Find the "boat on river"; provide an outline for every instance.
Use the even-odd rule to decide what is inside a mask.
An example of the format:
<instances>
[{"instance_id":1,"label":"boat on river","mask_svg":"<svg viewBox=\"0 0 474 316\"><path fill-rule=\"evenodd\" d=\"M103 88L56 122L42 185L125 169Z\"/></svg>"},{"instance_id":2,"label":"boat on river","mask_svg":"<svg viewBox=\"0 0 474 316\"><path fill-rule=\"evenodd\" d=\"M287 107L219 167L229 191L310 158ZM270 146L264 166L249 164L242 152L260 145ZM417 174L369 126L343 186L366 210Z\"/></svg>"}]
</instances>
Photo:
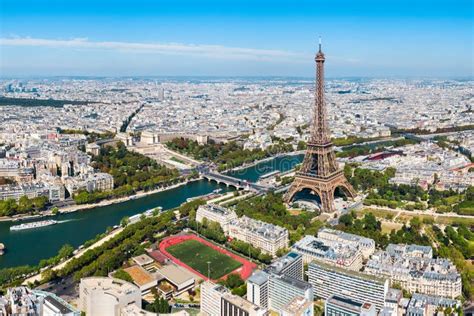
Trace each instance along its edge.
<instances>
[{"instance_id":1,"label":"boat on river","mask_svg":"<svg viewBox=\"0 0 474 316\"><path fill-rule=\"evenodd\" d=\"M26 230L31 229L44 227L57 224L59 222L55 220L45 220L43 221L33 222L29 223L25 223L18 225L11 226L10 229L11 231L15 231Z\"/></svg>"}]
</instances>

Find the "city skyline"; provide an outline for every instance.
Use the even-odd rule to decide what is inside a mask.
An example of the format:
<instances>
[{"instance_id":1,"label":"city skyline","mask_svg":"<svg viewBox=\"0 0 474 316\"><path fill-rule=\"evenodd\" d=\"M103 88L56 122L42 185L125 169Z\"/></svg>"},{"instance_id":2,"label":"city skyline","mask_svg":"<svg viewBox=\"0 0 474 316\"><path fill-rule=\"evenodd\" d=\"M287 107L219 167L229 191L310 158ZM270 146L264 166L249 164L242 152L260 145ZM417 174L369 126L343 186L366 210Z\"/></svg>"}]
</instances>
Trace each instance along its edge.
<instances>
[{"instance_id":1,"label":"city skyline","mask_svg":"<svg viewBox=\"0 0 474 316\"><path fill-rule=\"evenodd\" d=\"M468 1L457 1L448 3L420 1L413 3L406 1L380 3L369 1L353 3L348 1L289 4L261 1L256 4L244 1L224 4L208 1L198 5L185 1L174 3L140 1L136 3L122 2L70 2L66 5L59 2L26 1L21 3L2 3L0 28L0 66L3 76L253 76L296 76L309 77L313 75L312 64L317 45L317 37L321 34L328 61L328 72L334 77L348 76L389 77L469 77L473 74L472 25L472 4Z\"/></svg>"}]
</instances>

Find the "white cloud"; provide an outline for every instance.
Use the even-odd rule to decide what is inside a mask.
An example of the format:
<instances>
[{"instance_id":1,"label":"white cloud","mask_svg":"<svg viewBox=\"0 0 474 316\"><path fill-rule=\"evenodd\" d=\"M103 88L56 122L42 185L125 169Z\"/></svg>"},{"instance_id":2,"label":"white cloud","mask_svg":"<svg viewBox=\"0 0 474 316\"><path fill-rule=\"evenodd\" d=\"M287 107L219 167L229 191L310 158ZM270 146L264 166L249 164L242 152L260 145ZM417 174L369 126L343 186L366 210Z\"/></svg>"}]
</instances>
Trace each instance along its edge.
<instances>
[{"instance_id":1,"label":"white cloud","mask_svg":"<svg viewBox=\"0 0 474 316\"><path fill-rule=\"evenodd\" d=\"M311 54L279 50L257 49L252 48L230 47L218 45L209 45L173 43L146 43L126 42L104 41L91 41L86 38L77 38L65 40L55 39L47 39L24 37L14 37L10 38L0 38L0 46L16 46L39 47L62 48L87 49L116 51L126 53L141 53L175 55L189 55L223 59L246 60L271 61L280 61L300 63L308 62L308 58L312 58Z\"/></svg>"}]
</instances>

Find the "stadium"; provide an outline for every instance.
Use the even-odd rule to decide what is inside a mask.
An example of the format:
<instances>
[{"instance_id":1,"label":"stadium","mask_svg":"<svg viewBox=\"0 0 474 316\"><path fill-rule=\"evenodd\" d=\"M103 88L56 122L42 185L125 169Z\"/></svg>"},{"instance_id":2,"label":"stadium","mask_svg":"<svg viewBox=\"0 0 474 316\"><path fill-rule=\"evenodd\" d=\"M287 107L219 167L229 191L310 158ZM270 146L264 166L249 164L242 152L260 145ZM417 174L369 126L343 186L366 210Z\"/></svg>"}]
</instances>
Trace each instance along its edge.
<instances>
[{"instance_id":1,"label":"stadium","mask_svg":"<svg viewBox=\"0 0 474 316\"><path fill-rule=\"evenodd\" d=\"M247 279L252 273L257 265L227 250L197 236L189 234L190 235L180 235L168 237L161 242L159 246L160 251L167 256L170 260L183 267L202 278L207 280L208 268L208 262L210 262L210 278L215 281L220 279L224 279L231 273L238 273L243 279Z\"/></svg>"}]
</instances>

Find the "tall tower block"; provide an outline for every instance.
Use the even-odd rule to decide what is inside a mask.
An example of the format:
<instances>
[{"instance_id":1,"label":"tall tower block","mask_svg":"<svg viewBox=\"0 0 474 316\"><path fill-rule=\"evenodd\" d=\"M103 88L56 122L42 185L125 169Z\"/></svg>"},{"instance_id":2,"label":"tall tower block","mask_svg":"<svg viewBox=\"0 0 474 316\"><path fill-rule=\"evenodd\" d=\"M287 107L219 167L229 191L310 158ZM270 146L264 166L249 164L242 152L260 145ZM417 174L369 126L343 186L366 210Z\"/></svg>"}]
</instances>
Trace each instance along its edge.
<instances>
[{"instance_id":1,"label":"tall tower block","mask_svg":"<svg viewBox=\"0 0 474 316\"><path fill-rule=\"evenodd\" d=\"M310 137L303 162L301 168L296 174L295 179L284 198L286 202L290 202L296 193L305 189L309 189L314 194L319 195L321 202L321 208L323 212L334 212L334 195L336 188L340 187L346 196L353 198L356 196L356 192L344 176L343 172L338 166L333 148L328 122L324 94L324 67L325 57L321 49L321 40L318 51L315 58L316 64L315 108L314 109L313 119L310 131Z\"/></svg>"}]
</instances>

